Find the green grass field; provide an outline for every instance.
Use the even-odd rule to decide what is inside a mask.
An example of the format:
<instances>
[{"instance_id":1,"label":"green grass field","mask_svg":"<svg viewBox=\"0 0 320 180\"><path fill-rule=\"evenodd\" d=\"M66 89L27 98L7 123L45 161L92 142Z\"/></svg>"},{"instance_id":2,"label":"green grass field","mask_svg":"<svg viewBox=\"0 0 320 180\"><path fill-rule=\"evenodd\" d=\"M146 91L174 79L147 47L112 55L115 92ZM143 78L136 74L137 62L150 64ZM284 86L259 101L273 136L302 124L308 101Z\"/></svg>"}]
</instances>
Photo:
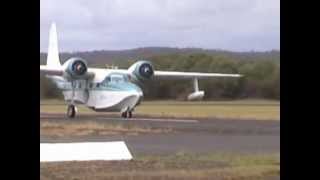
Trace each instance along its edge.
<instances>
[{"instance_id":1,"label":"green grass field","mask_svg":"<svg viewBox=\"0 0 320 180\"><path fill-rule=\"evenodd\" d=\"M237 119L271 120L280 120L280 101L260 100L238 100L236 101L202 101L198 102L182 101L145 101L139 106L135 109L135 114L153 116L163 117L167 117L206 118L210 118L214 117L218 118ZM66 106L64 102L60 100L44 100L39 103L41 104L40 109L41 112L59 113L65 113L66 109ZM86 108L83 106L79 106L79 113L85 113L83 114L92 113L96 113L91 110Z\"/></svg>"}]
</instances>

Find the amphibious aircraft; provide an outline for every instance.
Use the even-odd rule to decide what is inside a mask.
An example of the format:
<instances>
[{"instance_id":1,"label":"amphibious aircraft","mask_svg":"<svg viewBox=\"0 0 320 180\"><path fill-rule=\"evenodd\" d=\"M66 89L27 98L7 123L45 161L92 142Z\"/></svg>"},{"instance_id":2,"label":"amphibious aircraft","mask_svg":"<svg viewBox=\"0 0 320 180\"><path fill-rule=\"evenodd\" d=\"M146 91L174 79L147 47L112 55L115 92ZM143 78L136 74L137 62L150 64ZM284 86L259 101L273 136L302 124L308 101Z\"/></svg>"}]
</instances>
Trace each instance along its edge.
<instances>
[{"instance_id":1,"label":"amphibious aircraft","mask_svg":"<svg viewBox=\"0 0 320 180\"><path fill-rule=\"evenodd\" d=\"M78 104L82 104L91 109L98 112L120 112L123 118L132 118L132 113L137 105L139 105L143 97L143 93L141 85L147 81L153 80L158 81L164 79L189 79L193 81L194 90L195 91L188 96L188 100L201 100L206 92L199 90L198 79L225 77L240 77L243 75L237 74L205 73L193 72L158 71L154 69L152 63L146 60L139 60L132 65L127 69L89 68L86 60L79 57L74 57L69 59L63 64L60 63L58 47L58 40L56 26L54 22L51 26L49 34L49 44L46 65L40 65L40 74L43 74L54 82L59 89L63 92L64 98L68 105L67 112L67 116L70 118L74 118L78 110L76 106Z\"/></svg>"}]
</instances>

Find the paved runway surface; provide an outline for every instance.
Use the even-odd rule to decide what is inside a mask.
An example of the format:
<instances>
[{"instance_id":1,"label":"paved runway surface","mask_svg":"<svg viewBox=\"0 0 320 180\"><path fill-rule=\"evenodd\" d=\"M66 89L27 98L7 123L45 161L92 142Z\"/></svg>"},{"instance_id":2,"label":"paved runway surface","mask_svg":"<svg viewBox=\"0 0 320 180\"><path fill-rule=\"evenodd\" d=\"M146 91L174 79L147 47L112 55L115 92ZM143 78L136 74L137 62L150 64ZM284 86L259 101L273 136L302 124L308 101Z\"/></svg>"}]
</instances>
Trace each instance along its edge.
<instances>
[{"instance_id":1,"label":"paved runway surface","mask_svg":"<svg viewBox=\"0 0 320 180\"><path fill-rule=\"evenodd\" d=\"M40 116L41 122L50 121L58 122L67 121L84 121L82 122L95 121L101 123L122 123L131 124L138 126L152 128L170 128L175 131L171 133L155 134L144 134L133 136L114 135L112 136L102 135L79 137L66 137L62 138L52 137L40 137L40 143L47 143L70 142L90 142L113 141L124 140L128 146L133 155L138 154L170 154L182 151L199 153L206 152L229 152L252 153L259 153L280 152L280 121L240 120L199 119L191 119L187 118L179 119L172 119L139 117L127 120L115 117L109 117L103 114L84 115L80 115L75 119L71 120L66 118L64 114L48 114L42 113Z\"/></svg>"}]
</instances>

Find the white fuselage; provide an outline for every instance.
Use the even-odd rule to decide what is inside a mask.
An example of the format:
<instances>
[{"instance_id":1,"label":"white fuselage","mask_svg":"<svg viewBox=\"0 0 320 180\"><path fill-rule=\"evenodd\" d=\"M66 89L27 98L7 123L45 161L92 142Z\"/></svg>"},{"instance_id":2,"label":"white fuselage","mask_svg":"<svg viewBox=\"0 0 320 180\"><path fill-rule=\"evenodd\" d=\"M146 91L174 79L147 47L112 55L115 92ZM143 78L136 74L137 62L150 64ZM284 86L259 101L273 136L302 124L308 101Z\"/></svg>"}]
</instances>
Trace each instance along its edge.
<instances>
[{"instance_id":1,"label":"white fuselage","mask_svg":"<svg viewBox=\"0 0 320 180\"><path fill-rule=\"evenodd\" d=\"M75 80L72 82L68 81L62 76L47 76L56 84L58 88L62 90L64 98L67 102L71 102L73 98L73 103L83 104L89 108L95 111L116 112L123 112L127 110L133 110L143 97L143 92L137 85L130 81L126 75L118 72L105 71L103 72L107 72L92 80ZM100 76L104 76L103 78Z\"/></svg>"}]
</instances>

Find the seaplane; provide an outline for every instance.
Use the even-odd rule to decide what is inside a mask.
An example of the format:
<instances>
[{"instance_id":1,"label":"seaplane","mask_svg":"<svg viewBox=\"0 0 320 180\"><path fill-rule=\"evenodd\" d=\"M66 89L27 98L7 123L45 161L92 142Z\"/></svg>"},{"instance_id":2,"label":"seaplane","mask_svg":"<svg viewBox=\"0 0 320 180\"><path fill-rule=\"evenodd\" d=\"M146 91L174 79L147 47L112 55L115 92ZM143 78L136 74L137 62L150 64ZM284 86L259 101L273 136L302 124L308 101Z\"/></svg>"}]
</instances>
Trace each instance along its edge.
<instances>
[{"instance_id":1,"label":"seaplane","mask_svg":"<svg viewBox=\"0 0 320 180\"><path fill-rule=\"evenodd\" d=\"M127 69L89 68L86 60L80 57L73 57L67 60L62 65L59 56L57 31L55 23L52 23L49 34L49 41L46 65L40 65L40 73L52 81L62 92L67 105L67 110L66 114L68 118L75 118L78 111L77 105L83 105L97 112L119 112L122 118L132 118L135 108L140 104L143 99L144 94L141 86L148 81L157 81L175 79L189 79L193 82L194 90L187 98L189 100L202 100L206 92L199 90L198 79L203 79L225 77L238 78L243 76L239 74L205 73L197 72L187 72L165 71L155 70L153 64L147 60L138 60Z\"/></svg>"}]
</instances>

